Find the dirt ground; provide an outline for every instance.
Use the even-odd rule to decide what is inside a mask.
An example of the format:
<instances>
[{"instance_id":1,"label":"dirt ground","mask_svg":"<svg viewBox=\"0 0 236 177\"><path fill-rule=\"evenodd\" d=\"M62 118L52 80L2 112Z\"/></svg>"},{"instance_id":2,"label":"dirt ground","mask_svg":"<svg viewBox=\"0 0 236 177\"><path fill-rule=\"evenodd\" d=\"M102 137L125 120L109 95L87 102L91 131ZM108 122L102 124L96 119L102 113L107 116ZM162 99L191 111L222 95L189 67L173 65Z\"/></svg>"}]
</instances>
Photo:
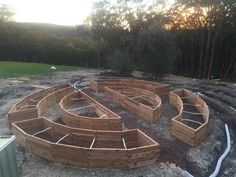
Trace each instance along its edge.
<instances>
[{"instance_id":1,"label":"dirt ground","mask_svg":"<svg viewBox=\"0 0 236 177\"><path fill-rule=\"evenodd\" d=\"M111 102L108 98L101 93L96 93L89 89L85 89L85 92L110 109L121 116L123 120L123 129L137 128L141 130L157 141L161 146L161 153L160 160L151 166L128 170L113 170L85 169L53 163L40 158L27 152L16 144L16 152L20 176L34 177L45 176L59 176L63 177L70 176L127 176L147 177L158 176L187 176L184 170L191 172L195 176L207 176L213 172L217 159L223 151L226 143L223 123L222 120L230 125L230 130L232 138L232 148L229 155L225 160L222 166L220 176L235 176L236 163L235 150L236 144L234 141L236 135L235 131L236 107L236 86L231 83L224 83L206 82L188 78L176 77L170 76L158 81L170 84L171 89L181 88L185 88L197 93L208 103L211 113L211 124L209 128L208 137L202 144L195 148L193 148L171 136L170 131L170 121L173 116L177 114L176 110L168 104L168 97L162 97L163 107L163 111L160 120L153 124L149 123L115 103ZM51 85L62 83L73 83L79 80L87 86L92 78L104 78L98 75L101 70L84 69L79 72L62 72L51 74L47 76L28 77L5 79L0 79L0 135L12 134L8 124L7 113L12 106L21 98L35 91ZM57 104L46 112L44 115L54 121L61 122ZM196 157L203 157L197 159Z\"/></svg>"}]
</instances>

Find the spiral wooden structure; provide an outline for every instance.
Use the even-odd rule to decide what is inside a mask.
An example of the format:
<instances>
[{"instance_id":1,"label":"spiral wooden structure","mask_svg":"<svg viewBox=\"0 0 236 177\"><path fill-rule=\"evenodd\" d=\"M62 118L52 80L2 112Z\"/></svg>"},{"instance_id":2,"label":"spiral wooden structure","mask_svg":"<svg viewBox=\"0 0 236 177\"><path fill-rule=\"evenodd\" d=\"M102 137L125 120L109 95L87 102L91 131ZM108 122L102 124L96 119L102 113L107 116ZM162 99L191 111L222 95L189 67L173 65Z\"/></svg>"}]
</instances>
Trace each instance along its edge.
<instances>
[{"instance_id":1,"label":"spiral wooden structure","mask_svg":"<svg viewBox=\"0 0 236 177\"><path fill-rule=\"evenodd\" d=\"M10 124L19 144L32 153L51 161L88 168L133 168L151 164L157 160L160 154L160 145L141 131L137 129L129 130L122 130L122 118L104 106L82 91L74 91L74 88L69 84L64 84L38 91L24 98L14 105L8 114ZM164 84L138 80L97 80L91 82L91 88L95 91L102 91L114 101L148 121L153 123L160 118L162 102L158 94L162 96L167 94L169 91L169 86ZM171 131L174 136L190 145L195 146L203 141L206 136L207 127L209 116L209 111L205 102L198 96L187 90L182 89L170 92L169 97L170 104L174 105L178 111L178 115L171 120ZM60 124L52 121L42 116L46 111L55 104L59 104L61 119L66 125Z\"/></svg>"},{"instance_id":2,"label":"spiral wooden structure","mask_svg":"<svg viewBox=\"0 0 236 177\"><path fill-rule=\"evenodd\" d=\"M121 121L120 117L81 91L75 93L72 85L59 85L61 86L56 86L36 92L24 98L16 104L14 106L9 113L9 121L12 125L12 129L20 145L22 146L30 152L43 158L56 162L90 168L133 168L154 163L158 158L160 154L160 145L138 129L121 131ZM77 127L72 124L70 126L59 124L41 116L48 109L55 104L60 102L60 111L63 121L65 121L65 117L74 117L79 128L72 128ZM92 117L94 118L79 115L70 112L70 106L74 102L81 102L82 100L94 107L98 117ZM29 105L31 100L37 98L38 103L34 106L35 114L30 114L31 107L27 107L23 109L16 109L22 105ZM99 121L103 121L103 124L96 123L97 119ZM81 123L80 119L86 121ZM93 123L89 122L92 118ZM105 130L98 130L103 128Z\"/></svg>"}]
</instances>

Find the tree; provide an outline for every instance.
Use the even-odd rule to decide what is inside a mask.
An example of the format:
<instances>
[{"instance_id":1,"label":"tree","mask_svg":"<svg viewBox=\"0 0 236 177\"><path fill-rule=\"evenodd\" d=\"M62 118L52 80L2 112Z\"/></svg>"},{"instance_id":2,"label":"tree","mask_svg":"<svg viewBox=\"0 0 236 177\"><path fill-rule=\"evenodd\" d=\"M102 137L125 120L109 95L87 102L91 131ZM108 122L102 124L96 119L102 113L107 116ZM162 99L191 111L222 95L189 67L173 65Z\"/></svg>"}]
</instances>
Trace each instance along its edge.
<instances>
[{"instance_id":1,"label":"tree","mask_svg":"<svg viewBox=\"0 0 236 177\"><path fill-rule=\"evenodd\" d=\"M232 0L178 0L171 10L168 11L168 17L172 20L167 25L174 35L177 47L181 50L181 55L179 65L179 72L186 75L190 75L196 77L209 79L214 78L227 78L223 76L233 72L234 64L235 63L234 54L235 34L235 26L233 25L235 21L232 17L234 16L236 3ZM227 38L231 35L231 39Z\"/></svg>"},{"instance_id":2,"label":"tree","mask_svg":"<svg viewBox=\"0 0 236 177\"><path fill-rule=\"evenodd\" d=\"M165 31L161 28L155 25L153 25L153 26L149 28L144 30L140 35L139 44L139 64L145 73L150 74L156 78L162 76L167 73L170 73L172 69L173 64L176 59L177 54L177 50L175 47L175 45L171 39L169 33Z\"/></svg>"},{"instance_id":3,"label":"tree","mask_svg":"<svg viewBox=\"0 0 236 177\"><path fill-rule=\"evenodd\" d=\"M8 22L13 20L14 13L13 12L9 6L4 4L0 4L0 23L4 22Z\"/></svg>"},{"instance_id":4,"label":"tree","mask_svg":"<svg viewBox=\"0 0 236 177\"><path fill-rule=\"evenodd\" d=\"M150 68L148 62L151 65L156 66L161 63L165 63L168 59L166 51L172 47L168 46L172 42L166 42L167 40L171 40L171 38L163 38L158 32L155 36L151 31L155 29L162 30L162 32L165 36L164 23L166 19L163 13L160 11L162 4L158 3L154 1L150 4L142 0L121 0L116 3L112 3L108 1L101 1L95 4L93 11L88 21L94 34L94 38L98 44L98 49L99 53L103 52L107 62L110 63L116 63L116 67L120 67L117 62L119 58L121 63L132 65L138 69L144 69ZM159 75L156 73L163 73L167 71L167 65L162 64L163 68L162 70L159 66L156 70L153 68L149 71L156 74L153 75ZM146 45L154 48L154 51L144 49L146 38L150 38L154 37L156 41L151 41L151 43ZM166 44L167 50L162 50L155 44L162 44L161 40L165 46ZM101 61L101 55L99 55L98 60ZM143 63L146 63L145 67L143 68ZM149 54L144 52L152 52ZM151 56L155 58L150 59ZM146 34L150 33L150 35Z\"/></svg>"}]
</instances>

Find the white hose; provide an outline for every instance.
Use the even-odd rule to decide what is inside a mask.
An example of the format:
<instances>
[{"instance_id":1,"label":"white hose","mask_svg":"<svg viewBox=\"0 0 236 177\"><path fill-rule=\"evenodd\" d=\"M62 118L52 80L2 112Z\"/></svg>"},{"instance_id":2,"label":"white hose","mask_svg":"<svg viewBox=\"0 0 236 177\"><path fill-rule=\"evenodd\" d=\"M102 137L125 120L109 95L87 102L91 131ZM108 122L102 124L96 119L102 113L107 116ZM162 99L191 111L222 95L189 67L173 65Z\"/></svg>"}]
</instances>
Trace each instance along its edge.
<instances>
[{"instance_id":1,"label":"white hose","mask_svg":"<svg viewBox=\"0 0 236 177\"><path fill-rule=\"evenodd\" d=\"M227 139L227 147L225 151L220 157L217 162L217 163L216 167L214 171L209 177L216 177L218 174L219 173L222 162L229 152L231 148L230 139L230 135L229 131L228 126L229 125L225 124L225 128ZM190 172L185 171L185 172L188 176L189 177L195 177L189 173Z\"/></svg>"},{"instance_id":2,"label":"white hose","mask_svg":"<svg viewBox=\"0 0 236 177\"><path fill-rule=\"evenodd\" d=\"M231 142L230 138L230 134L229 131L228 126L229 125L225 124L225 129L227 137L227 147L224 153L222 154L218 160L215 170L210 176L211 177L216 177L218 174L220 170L221 164L222 162L229 152L231 147L230 140Z\"/></svg>"},{"instance_id":3,"label":"white hose","mask_svg":"<svg viewBox=\"0 0 236 177\"><path fill-rule=\"evenodd\" d=\"M190 173L185 170L185 172L188 176L189 177L194 177L194 176L190 174Z\"/></svg>"},{"instance_id":4,"label":"white hose","mask_svg":"<svg viewBox=\"0 0 236 177\"><path fill-rule=\"evenodd\" d=\"M230 135L229 131L228 126L229 125L225 124L225 128L227 139L227 147L225 151L220 157L217 162L217 163L216 167L214 171L209 177L216 177L218 174L219 173L222 162L229 152L231 148L230 139ZM78 81L76 82L75 82L73 86L74 86L74 89L78 91L78 90L82 90L77 88L76 89L76 85L80 82ZM186 174L190 177L195 177L189 173L190 172L185 171Z\"/></svg>"},{"instance_id":5,"label":"white hose","mask_svg":"<svg viewBox=\"0 0 236 177\"><path fill-rule=\"evenodd\" d=\"M77 84L78 86L80 81L76 81L73 85L75 91L78 91L82 89L78 89L76 86Z\"/></svg>"}]
</instances>

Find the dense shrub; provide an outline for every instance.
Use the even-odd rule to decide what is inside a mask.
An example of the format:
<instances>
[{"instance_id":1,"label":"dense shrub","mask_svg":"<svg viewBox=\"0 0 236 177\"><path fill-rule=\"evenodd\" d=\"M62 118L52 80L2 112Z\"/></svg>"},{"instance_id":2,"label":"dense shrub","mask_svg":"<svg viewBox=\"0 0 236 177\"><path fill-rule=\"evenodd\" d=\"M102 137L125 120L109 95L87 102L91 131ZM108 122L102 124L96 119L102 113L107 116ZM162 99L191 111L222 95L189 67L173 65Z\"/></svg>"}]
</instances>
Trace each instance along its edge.
<instances>
[{"instance_id":1,"label":"dense shrub","mask_svg":"<svg viewBox=\"0 0 236 177\"><path fill-rule=\"evenodd\" d=\"M109 54L106 58L107 63L107 67L114 70L115 71L116 71L121 75L128 75L130 74L132 70L132 66L129 60L128 54L127 56L126 53L121 51L115 51L114 54L110 55Z\"/></svg>"}]
</instances>

